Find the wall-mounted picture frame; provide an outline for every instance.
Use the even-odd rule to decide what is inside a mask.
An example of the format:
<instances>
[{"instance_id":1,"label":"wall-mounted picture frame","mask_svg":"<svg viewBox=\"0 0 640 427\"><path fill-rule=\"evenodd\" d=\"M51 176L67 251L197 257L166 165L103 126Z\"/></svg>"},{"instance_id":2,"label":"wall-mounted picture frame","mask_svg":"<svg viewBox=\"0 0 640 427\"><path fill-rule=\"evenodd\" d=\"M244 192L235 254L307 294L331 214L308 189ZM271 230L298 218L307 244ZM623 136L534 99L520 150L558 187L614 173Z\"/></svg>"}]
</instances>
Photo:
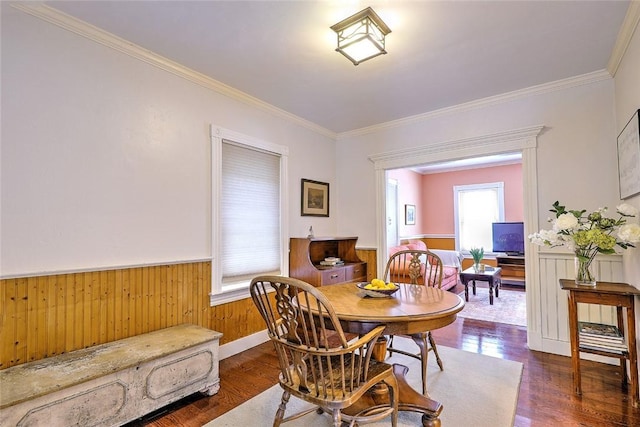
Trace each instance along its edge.
<instances>
[{"instance_id":1,"label":"wall-mounted picture frame","mask_svg":"<svg viewBox=\"0 0 640 427\"><path fill-rule=\"evenodd\" d=\"M301 216L310 216L329 217L329 183L328 183L305 179L301 179Z\"/></svg>"},{"instance_id":2,"label":"wall-mounted picture frame","mask_svg":"<svg viewBox=\"0 0 640 427\"><path fill-rule=\"evenodd\" d=\"M415 205L407 204L405 204L405 224L408 225L415 225L415 213L416 215L415 208L416 210Z\"/></svg>"},{"instance_id":3,"label":"wall-mounted picture frame","mask_svg":"<svg viewBox=\"0 0 640 427\"><path fill-rule=\"evenodd\" d=\"M620 199L624 200L640 193L640 108L633 115L620 134L617 139L618 165Z\"/></svg>"}]
</instances>

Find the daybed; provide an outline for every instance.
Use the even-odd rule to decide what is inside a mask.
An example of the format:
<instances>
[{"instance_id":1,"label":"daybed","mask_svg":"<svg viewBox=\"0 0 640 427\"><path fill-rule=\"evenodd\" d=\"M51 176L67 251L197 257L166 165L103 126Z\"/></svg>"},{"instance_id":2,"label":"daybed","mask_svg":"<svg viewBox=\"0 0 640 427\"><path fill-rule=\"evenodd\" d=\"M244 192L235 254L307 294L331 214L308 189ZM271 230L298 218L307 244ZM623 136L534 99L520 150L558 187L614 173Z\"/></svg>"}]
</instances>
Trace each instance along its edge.
<instances>
[{"instance_id":1,"label":"daybed","mask_svg":"<svg viewBox=\"0 0 640 427\"><path fill-rule=\"evenodd\" d=\"M452 288L459 282L459 273L461 266L461 260L459 252L448 250L429 250L440 257L443 263L443 275L441 287L442 289L447 290ZM423 250L427 250L426 244L420 240L412 240L406 243L389 249L389 256L401 250L414 249Z\"/></svg>"}]
</instances>

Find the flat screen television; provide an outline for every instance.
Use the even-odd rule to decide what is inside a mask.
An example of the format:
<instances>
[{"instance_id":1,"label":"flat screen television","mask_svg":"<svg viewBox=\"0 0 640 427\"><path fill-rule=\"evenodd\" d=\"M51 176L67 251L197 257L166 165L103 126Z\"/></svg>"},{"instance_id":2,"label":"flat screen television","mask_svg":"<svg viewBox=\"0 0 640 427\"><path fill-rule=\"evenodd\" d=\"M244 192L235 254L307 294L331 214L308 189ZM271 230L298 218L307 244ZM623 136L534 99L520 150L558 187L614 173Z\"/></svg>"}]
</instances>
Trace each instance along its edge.
<instances>
[{"instance_id":1,"label":"flat screen television","mask_svg":"<svg viewBox=\"0 0 640 427\"><path fill-rule=\"evenodd\" d=\"M519 256L524 255L525 248L524 241L524 226L523 222L497 222L492 224L492 234L493 252L500 253L505 253L509 255Z\"/></svg>"}]
</instances>

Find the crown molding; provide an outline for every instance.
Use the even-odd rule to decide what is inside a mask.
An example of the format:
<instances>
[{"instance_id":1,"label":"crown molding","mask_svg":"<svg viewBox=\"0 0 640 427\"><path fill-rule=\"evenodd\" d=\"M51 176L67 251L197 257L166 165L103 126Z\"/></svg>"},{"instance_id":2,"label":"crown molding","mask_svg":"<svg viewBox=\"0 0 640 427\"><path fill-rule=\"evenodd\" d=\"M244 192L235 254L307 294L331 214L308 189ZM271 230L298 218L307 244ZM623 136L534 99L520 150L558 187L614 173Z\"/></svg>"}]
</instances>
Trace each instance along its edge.
<instances>
[{"instance_id":1,"label":"crown molding","mask_svg":"<svg viewBox=\"0 0 640 427\"><path fill-rule=\"evenodd\" d=\"M85 22L78 19L40 2L20 2L11 4L11 6L23 12L105 46L120 52L213 91L281 118L334 140L338 139L336 133L307 120L283 110L187 67Z\"/></svg>"},{"instance_id":2,"label":"crown molding","mask_svg":"<svg viewBox=\"0 0 640 427\"><path fill-rule=\"evenodd\" d=\"M412 116L355 130L340 133L336 136L338 140L350 137L359 136L408 125L423 122L433 118L491 106L527 97L566 89L574 87L598 82L612 78L608 71L604 70L594 72L585 74L535 86L481 99Z\"/></svg>"},{"instance_id":3,"label":"crown molding","mask_svg":"<svg viewBox=\"0 0 640 427\"><path fill-rule=\"evenodd\" d=\"M611 75L615 77L621 62L636 30L640 22L640 1L631 1L622 25L620 29L610 58L607 67L607 69Z\"/></svg>"},{"instance_id":4,"label":"crown molding","mask_svg":"<svg viewBox=\"0 0 640 427\"><path fill-rule=\"evenodd\" d=\"M632 1L619 34L607 69L489 97L404 118L350 131L339 133L334 132L307 120L274 106L189 68L78 19L40 2L26 2L12 3L11 6L23 12L144 62L213 91L281 118L334 140L338 140L368 134L421 122L438 117L486 107L526 97L593 83L612 78L640 20L640 2Z\"/></svg>"}]
</instances>

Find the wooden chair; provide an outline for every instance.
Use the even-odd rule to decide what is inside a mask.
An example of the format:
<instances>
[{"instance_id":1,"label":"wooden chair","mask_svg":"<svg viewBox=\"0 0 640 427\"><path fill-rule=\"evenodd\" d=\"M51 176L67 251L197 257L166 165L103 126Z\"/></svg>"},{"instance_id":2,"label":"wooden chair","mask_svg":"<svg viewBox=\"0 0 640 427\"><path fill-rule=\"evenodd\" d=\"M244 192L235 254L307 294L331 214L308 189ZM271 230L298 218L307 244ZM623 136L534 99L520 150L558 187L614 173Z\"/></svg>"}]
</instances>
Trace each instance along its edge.
<instances>
[{"instance_id":1,"label":"wooden chair","mask_svg":"<svg viewBox=\"0 0 640 427\"><path fill-rule=\"evenodd\" d=\"M391 255L385 268L384 279L388 282L413 284L419 286L431 286L441 288L443 265L441 259L435 254L427 250L410 249L399 251ZM391 356L393 352L421 360L423 394L427 395L427 357L429 351L433 351L439 368L443 371L443 364L438 353L436 344L430 330L410 335L421 351L417 354L393 347L393 336L390 335L387 350Z\"/></svg>"},{"instance_id":2,"label":"wooden chair","mask_svg":"<svg viewBox=\"0 0 640 427\"><path fill-rule=\"evenodd\" d=\"M280 367L279 383L284 391L273 423L274 427L314 411L332 413L334 427L339 427L344 419L352 424L377 421L390 415L393 427L397 425L399 391L392 365L376 361L371 357L374 344L383 331L384 326L377 327L370 332L352 341L347 339L333 308L324 295L311 285L300 280L278 276L261 276L253 279L250 286L252 299L266 323L269 336L275 347ZM341 410L353 404L369 390L382 382L389 390L389 402L369 408L351 416L343 414ZM287 404L291 395L317 406L284 418ZM312 307L315 314L310 313L307 307Z\"/></svg>"}]
</instances>

